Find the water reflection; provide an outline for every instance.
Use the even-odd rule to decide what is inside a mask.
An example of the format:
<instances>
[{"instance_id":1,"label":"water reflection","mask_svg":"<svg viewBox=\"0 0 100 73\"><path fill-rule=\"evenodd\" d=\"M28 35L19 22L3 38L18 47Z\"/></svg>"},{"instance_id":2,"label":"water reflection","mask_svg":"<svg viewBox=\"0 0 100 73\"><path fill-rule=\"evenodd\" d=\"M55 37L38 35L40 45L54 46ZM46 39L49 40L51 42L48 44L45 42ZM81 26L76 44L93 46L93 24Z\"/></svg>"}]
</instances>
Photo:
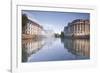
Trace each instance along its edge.
<instances>
[{"instance_id":1,"label":"water reflection","mask_svg":"<svg viewBox=\"0 0 100 73\"><path fill-rule=\"evenodd\" d=\"M29 56L36 53L38 51L42 48L45 43L45 42L40 39L29 39L25 40L22 40L22 61L25 62L27 61Z\"/></svg>"},{"instance_id":2,"label":"water reflection","mask_svg":"<svg viewBox=\"0 0 100 73\"><path fill-rule=\"evenodd\" d=\"M90 43L89 39L61 39L61 41L64 45L65 48L69 50L68 51L75 55L87 56L85 57L89 58L90 56Z\"/></svg>"},{"instance_id":3,"label":"water reflection","mask_svg":"<svg viewBox=\"0 0 100 73\"><path fill-rule=\"evenodd\" d=\"M28 40L30 39L26 40L22 40L22 62L32 62L36 61L34 62L41 61L53 61L66 60L70 60L89 59L90 55L90 43L89 39L73 39L57 38L46 38L42 39L37 39L33 40L35 39Z\"/></svg>"}]
</instances>

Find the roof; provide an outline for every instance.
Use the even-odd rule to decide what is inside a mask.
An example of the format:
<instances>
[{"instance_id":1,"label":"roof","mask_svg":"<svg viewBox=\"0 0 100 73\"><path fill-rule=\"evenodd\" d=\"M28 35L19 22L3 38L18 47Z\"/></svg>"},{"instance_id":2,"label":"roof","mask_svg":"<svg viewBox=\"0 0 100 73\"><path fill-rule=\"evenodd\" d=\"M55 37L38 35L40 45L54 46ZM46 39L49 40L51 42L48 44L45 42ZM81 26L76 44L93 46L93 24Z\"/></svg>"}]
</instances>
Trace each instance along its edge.
<instances>
[{"instance_id":1,"label":"roof","mask_svg":"<svg viewBox=\"0 0 100 73\"><path fill-rule=\"evenodd\" d=\"M41 28L42 29L44 28L39 24L34 21L33 21L29 19L28 18L29 22L30 23L31 23L36 26Z\"/></svg>"},{"instance_id":2,"label":"roof","mask_svg":"<svg viewBox=\"0 0 100 73\"><path fill-rule=\"evenodd\" d=\"M87 19L77 19L75 20L74 20L70 23L73 25L75 23L85 22L89 22L89 20Z\"/></svg>"}]
</instances>

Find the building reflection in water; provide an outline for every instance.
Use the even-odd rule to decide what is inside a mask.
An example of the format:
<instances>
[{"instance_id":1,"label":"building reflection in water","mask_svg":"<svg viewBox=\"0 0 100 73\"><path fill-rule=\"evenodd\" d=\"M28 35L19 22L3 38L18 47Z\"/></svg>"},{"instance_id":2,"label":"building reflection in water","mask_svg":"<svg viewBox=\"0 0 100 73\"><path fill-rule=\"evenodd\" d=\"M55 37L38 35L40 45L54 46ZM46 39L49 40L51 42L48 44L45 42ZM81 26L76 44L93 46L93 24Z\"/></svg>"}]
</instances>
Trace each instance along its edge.
<instances>
[{"instance_id":1,"label":"building reflection in water","mask_svg":"<svg viewBox=\"0 0 100 73\"><path fill-rule=\"evenodd\" d=\"M88 39L61 39L62 44L63 43L65 48L69 50L68 51L77 56L84 56L88 58L89 60L90 56L90 40Z\"/></svg>"},{"instance_id":2,"label":"building reflection in water","mask_svg":"<svg viewBox=\"0 0 100 73\"><path fill-rule=\"evenodd\" d=\"M73 60L81 59L79 60L84 59L89 59L90 57L90 40L88 39L71 39L63 38L60 38L56 39L47 39L49 40L45 39L39 39L31 40L33 39L28 40L30 39L26 40L22 40L22 62L27 62L29 61L29 57L31 57L31 58L34 62L33 58L36 57L38 57L33 55L34 53L36 56L37 52L41 52L39 53L37 54L40 55L39 59L40 58L38 61L42 60L41 59L41 54L42 55L46 54L44 55L46 56L42 57L43 61L48 60L52 60L52 61L57 59L58 60L71 60L75 59ZM56 55L52 57L49 56L53 54L54 54ZM61 41L58 40L62 39L61 40ZM62 57L63 54L63 59ZM74 56L75 58L72 57ZM59 48L58 46L59 44ZM55 54L54 52L55 50ZM49 51L51 52L48 52ZM49 53L46 53L47 52ZM48 57L50 58L47 58Z\"/></svg>"},{"instance_id":3,"label":"building reflection in water","mask_svg":"<svg viewBox=\"0 0 100 73\"><path fill-rule=\"evenodd\" d=\"M33 53L34 54L42 48L45 43L44 41L37 39L33 40L35 39L31 40L33 39L29 39L25 40L22 40L22 62L27 62L29 55L30 57Z\"/></svg>"}]
</instances>

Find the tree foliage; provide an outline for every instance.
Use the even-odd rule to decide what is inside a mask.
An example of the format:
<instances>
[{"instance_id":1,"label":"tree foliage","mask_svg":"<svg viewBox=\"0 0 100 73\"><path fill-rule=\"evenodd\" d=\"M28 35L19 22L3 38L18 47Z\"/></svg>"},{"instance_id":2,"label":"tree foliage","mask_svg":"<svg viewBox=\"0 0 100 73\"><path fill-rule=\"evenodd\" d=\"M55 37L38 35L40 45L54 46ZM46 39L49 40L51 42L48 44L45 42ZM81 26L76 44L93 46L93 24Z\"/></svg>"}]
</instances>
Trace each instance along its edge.
<instances>
[{"instance_id":1,"label":"tree foliage","mask_svg":"<svg viewBox=\"0 0 100 73\"><path fill-rule=\"evenodd\" d=\"M22 27L24 27L28 22L28 18L26 14L22 14Z\"/></svg>"},{"instance_id":2,"label":"tree foliage","mask_svg":"<svg viewBox=\"0 0 100 73\"><path fill-rule=\"evenodd\" d=\"M61 32L61 37L64 37L64 32Z\"/></svg>"}]
</instances>

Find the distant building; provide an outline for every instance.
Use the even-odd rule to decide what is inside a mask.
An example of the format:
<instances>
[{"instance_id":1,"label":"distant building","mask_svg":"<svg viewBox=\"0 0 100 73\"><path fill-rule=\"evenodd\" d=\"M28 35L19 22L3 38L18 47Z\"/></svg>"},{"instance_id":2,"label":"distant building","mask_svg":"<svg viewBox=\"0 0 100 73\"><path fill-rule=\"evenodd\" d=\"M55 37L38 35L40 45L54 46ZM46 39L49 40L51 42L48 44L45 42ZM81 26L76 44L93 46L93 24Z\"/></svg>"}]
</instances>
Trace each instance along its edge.
<instances>
[{"instance_id":1,"label":"distant building","mask_svg":"<svg viewBox=\"0 0 100 73\"><path fill-rule=\"evenodd\" d=\"M67 27L66 25L64 28L64 36L67 37L75 37L86 38L90 36L90 24L89 20L88 20L79 19L75 20L70 23L69 22Z\"/></svg>"}]
</instances>

